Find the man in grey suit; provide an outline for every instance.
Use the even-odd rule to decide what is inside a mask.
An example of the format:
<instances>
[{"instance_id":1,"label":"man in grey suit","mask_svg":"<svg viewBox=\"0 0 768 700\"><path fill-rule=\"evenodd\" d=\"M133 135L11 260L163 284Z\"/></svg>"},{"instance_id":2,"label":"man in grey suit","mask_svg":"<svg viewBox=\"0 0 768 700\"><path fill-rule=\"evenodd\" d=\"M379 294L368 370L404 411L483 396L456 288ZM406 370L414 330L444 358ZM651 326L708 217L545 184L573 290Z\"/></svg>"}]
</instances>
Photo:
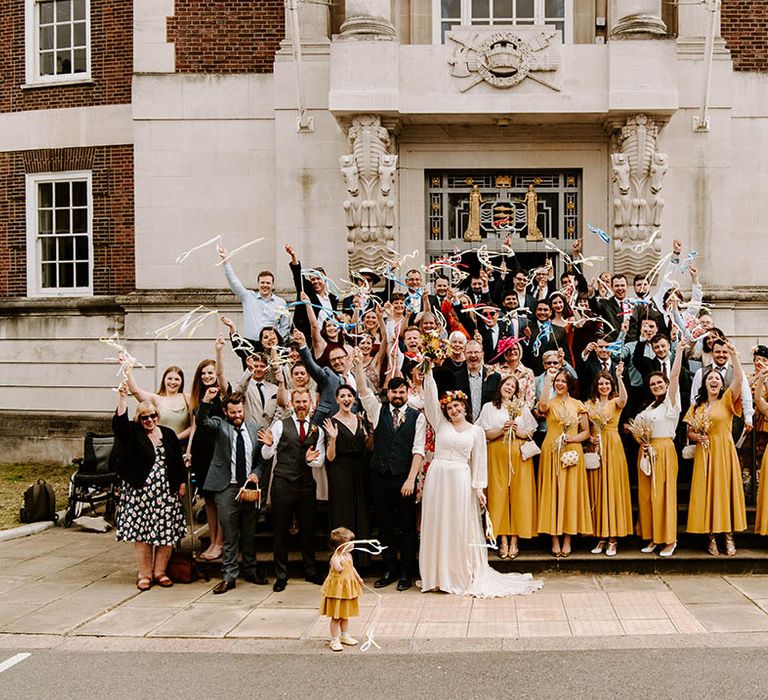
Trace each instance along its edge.
<instances>
[{"instance_id":1,"label":"man in grey suit","mask_svg":"<svg viewBox=\"0 0 768 700\"><path fill-rule=\"evenodd\" d=\"M245 419L244 398L242 394L234 393L224 399L222 405L226 419L209 415L211 401L218 394L218 388L212 386L206 392L196 414L198 427L216 435L214 453L204 486L205 490L213 493L223 534L222 580L213 590L213 594L222 594L236 587L236 581L239 572L238 553L241 552L245 581L261 585L269 583L258 568L255 553L255 534L257 518L257 511L253 503L236 500L239 489L248 482L258 483L262 471L258 438L259 425L251 419Z\"/></svg>"},{"instance_id":2,"label":"man in grey suit","mask_svg":"<svg viewBox=\"0 0 768 700\"><path fill-rule=\"evenodd\" d=\"M257 353L250 356L245 360L248 368L242 376L235 387L235 392L244 394L246 416L261 426L270 426L277 408L277 385L265 380L269 362L267 356L262 353Z\"/></svg>"},{"instance_id":3,"label":"man in grey suit","mask_svg":"<svg viewBox=\"0 0 768 700\"><path fill-rule=\"evenodd\" d=\"M297 343L299 353L302 361L306 366L311 377L316 381L319 394L320 394L317 408L312 417L312 424L322 427L324 420L337 412L336 390L343 384L347 384L358 390L354 375L351 371L351 358L345 348L341 347L333 348L329 354L330 367L320 367L312 356L304 335L301 331L293 330L293 340ZM357 412L357 403L353 410Z\"/></svg>"}]
</instances>

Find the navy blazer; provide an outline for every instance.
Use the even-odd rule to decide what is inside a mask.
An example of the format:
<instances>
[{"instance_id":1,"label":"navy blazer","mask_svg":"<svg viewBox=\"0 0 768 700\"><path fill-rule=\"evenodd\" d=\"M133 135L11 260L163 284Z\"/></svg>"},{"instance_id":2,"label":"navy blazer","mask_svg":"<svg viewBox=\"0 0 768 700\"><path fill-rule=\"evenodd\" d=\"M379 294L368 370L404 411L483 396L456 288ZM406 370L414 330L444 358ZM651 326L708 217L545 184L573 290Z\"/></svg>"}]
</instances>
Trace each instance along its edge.
<instances>
[{"instance_id":1,"label":"navy blazer","mask_svg":"<svg viewBox=\"0 0 768 700\"><path fill-rule=\"evenodd\" d=\"M196 411L196 419L198 428L208 432L215 436L214 453L203 488L207 491L216 492L224 491L231 483L232 438L234 434L234 426L224 418L210 415L211 402L202 402ZM260 480L263 472L263 466L261 458L261 445L258 440L258 424L247 418L244 422L252 445L251 468L249 473L254 473Z\"/></svg>"}]
</instances>

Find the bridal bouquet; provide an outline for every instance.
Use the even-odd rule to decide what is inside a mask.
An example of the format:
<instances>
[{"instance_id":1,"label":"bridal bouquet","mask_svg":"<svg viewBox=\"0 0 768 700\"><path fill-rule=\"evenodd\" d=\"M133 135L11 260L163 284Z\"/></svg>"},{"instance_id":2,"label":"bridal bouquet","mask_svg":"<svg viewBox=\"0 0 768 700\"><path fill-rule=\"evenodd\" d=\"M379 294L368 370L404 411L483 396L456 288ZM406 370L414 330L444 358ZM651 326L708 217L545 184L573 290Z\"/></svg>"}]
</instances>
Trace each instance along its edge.
<instances>
[{"instance_id":1,"label":"bridal bouquet","mask_svg":"<svg viewBox=\"0 0 768 700\"><path fill-rule=\"evenodd\" d=\"M556 444L558 451L562 451L566 444L566 439L569 433L578 423L578 416L572 414L564 408L555 413L556 418L562 427L562 433L558 436Z\"/></svg>"},{"instance_id":2,"label":"bridal bouquet","mask_svg":"<svg viewBox=\"0 0 768 700\"><path fill-rule=\"evenodd\" d=\"M526 403L518 397L516 397L511 401L505 402L505 407L508 413L509 420L514 423L508 429L505 434L505 440L512 440L515 436L515 428L514 421L519 418Z\"/></svg>"},{"instance_id":3,"label":"bridal bouquet","mask_svg":"<svg viewBox=\"0 0 768 700\"><path fill-rule=\"evenodd\" d=\"M447 340L441 337L438 330L424 332L421 337L421 347L420 354L421 360L417 367L420 372L426 372L429 367L439 361L445 358L447 354L448 346Z\"/></svg>"},{"instance_id":4,"label":"bridal bouquet","mask_svg":"<svg viewBox=\"0 0 768 700\"><path fill-rule=\"evenodd\" d=\"M704 405L695 407L688 425L692 430L700 435L705 436L705 439L699 443L705 451L709 449L709 434L712 427L712 422L710 409L709 405Z\"/></svg>"},{"instance_id":5,"label":"bridal bouquet","mask_svg":"<svg viewBox=\"0 0 768 700\"><path fill-rule=\"evenodd\" d=\"M641 414L632 419L628 422L629 429L634 438L641 444L644 449L644 454L640 462L640 467L644 474L651 475L655 460L655 449L651 446L651 442L654 423L652 418L641 413Z\"/></svg>"},{"instance_id":6,"label":"bridal bouquet","mask_svg":"<svg viewBox=\"0 0 768 700\"><path fill-rule=\"evenodd\" d=\"M603 450L602 445L602 433L609 421L608 417L596 406L591 406L588 415L589 421L593 428L597 436L597 447L595 452L585 454L585 462L588 469L595 469L599 467Z\"/></svg>"}]
</instances>

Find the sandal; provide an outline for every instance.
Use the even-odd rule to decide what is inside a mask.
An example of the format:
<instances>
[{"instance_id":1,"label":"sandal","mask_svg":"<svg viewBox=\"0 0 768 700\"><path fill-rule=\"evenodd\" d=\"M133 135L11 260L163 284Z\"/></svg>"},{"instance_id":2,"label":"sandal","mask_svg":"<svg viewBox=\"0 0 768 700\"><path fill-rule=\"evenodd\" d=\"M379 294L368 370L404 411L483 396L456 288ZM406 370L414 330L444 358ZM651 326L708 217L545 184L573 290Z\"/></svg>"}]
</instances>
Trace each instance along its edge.
<instances>
[{"instance_id":1,"label":"sandal","mask_svg":"<svg viewBox=\"0 0 768 700\"><path fill-rule=\"evenodd\" d=\"M502 541L500 545L498 555L500 559L507 559L509 556L509 550L508 545L506 541Z\"/></svg>"},{"instance_id":2,"label":"sandal","mask_svg":"<svg viewBox=\"0 0 768 700\"><path fill-rule=\"evenodd\" d=\"M519 556L519 548L516 546L510 548L508 557L511 561Z\"/></svg>"},{"instance_id":3,"label":"sandal","mask_svg":"<svg viewBox=\"0 0 768 700\"><path fill-rule=\"evenodd\" d=\"M728 532L725 537L726 556L731 557L736 556L736 549L733 534Z\"/></svg>"},{"instance_id":4,"label":"sandal","mask_svg":"<svg viewBox=\"0 0 768 700\"><path fill-rule=\"evenodd\" d=\"M606 544L605 540L600 540L595 547L591 550L591 554L593 554L598 555L603 553Z\"/></svg>"},{"instance_id":5,"label":"sandal","mask_svg":"<svg viewBox=\"0 0 768 700\"><path fill-rule=\"evenodd\" d=\"M164 573L155 576L155 582L160 586L164 588L168 588L173 586L173 581Z\"/></svg>"},{"instance_id":6,"label":"sandal","mask_svg":"<svg viewBox=\"0 0 768 700\"><path fill-rule=\"evenodd\" d=\"M148 591L151 587L152 583L152 579L148 577L140 577L137 581L137 586L138 590L143 592Z\"/></svg>"},{"instance_id":7,"label":"sandal","mask_svg":"<svg viewBox=\"0 0 768 700\"><path fill-rule=\"evenodd\" d=\"M617 552L617 542L609 542L607 548L605 552L606 556L611 557L616 556Z\"/></svg>"},{"instance_id":8,"label":"sandal","mask_svg":"<svg viewBox=\"0 0 768 700\"><path fill-rule=\"evenodd\" d=\"M714 535L710 535L707 549L707 553L713 556L719 556L719 551L717 545L716 540Z\"/></svg>"}]
</instances>

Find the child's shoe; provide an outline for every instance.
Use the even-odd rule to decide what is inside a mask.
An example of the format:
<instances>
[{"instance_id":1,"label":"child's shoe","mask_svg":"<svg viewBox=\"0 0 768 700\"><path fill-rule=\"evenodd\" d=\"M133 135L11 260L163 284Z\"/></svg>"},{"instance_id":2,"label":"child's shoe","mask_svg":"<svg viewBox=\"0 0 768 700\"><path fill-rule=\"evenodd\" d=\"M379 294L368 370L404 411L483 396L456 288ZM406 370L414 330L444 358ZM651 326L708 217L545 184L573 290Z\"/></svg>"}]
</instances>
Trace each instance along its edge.
<instances>
[{"instance_id":1,"label":"child's shoe","mask_svg":"<svg viewBox=\"0 0 768 700\"><path fill-rule=\"evenodd\" d=\"M354 646L358 644L358 640L350 636L346 635L342 635L339 641L344 645L350 646Z\"/></svg>"},{"instance_id":2,"label":"child's shoe","mask_svg":"<svg viewBox=\"0 0 768 700\"><path fill-rule=\"evenodd\" d=\"M343 647L341 642L339 638L332 638L329 643L330 649L335 652L343 651Z\"/></svg>"}]
</instances>

